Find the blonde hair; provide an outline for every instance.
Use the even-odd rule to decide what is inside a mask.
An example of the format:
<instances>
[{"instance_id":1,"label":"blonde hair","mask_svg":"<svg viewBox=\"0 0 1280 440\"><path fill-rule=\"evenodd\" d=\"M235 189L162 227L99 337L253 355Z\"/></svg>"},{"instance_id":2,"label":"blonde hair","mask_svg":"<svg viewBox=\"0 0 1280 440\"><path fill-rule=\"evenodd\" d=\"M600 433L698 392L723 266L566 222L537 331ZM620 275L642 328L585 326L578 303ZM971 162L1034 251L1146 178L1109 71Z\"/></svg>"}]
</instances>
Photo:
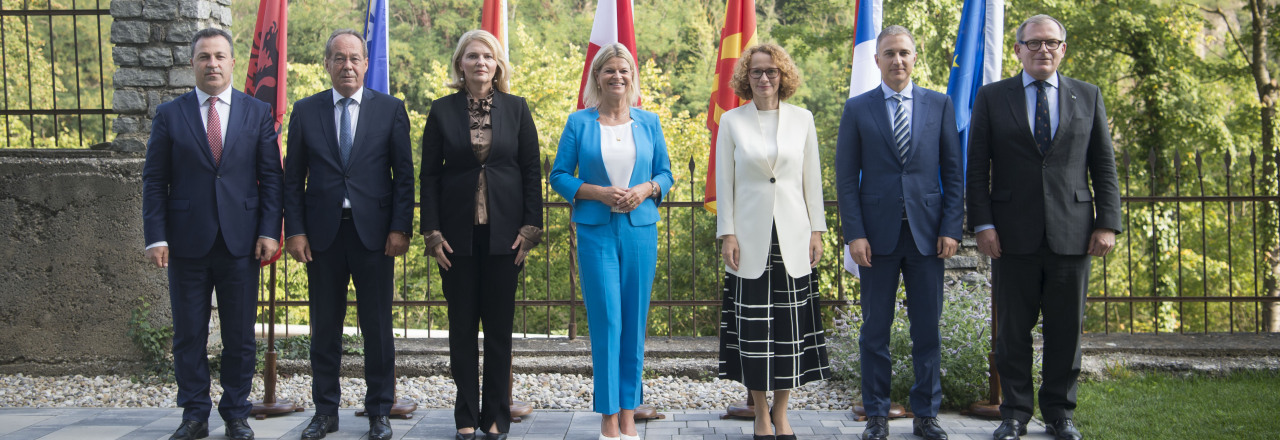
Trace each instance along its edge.
<instances>
[{"instance_id":1,"label":"blonde hair","mask_svg":"<svg viewBox=\"0 0 1280 440\"><path fill-rule=\"evenodd\" d=\"M458 90L463 90L466 86L466 81L460 64L467 47L473 42L482 42L493 53L497 66L492 79L494 87L500 92L509 93L510 66L507 60L505 52L500 42L490 33L484 30L473 30L465 33L461 36L452 58L451 65L451 74L454 79L448 86Z\"/></svg>"},{"instance_id":2,"label":"blonde hair","mask_svg":"<svg viewBox=\"0 0 1280 440\"><path fill-rule=\"evenodd\" d=\"M613 43L600 48L591 64L591 69L586 81L582 96L584 106L588 108L595 107L600 104L600 88L596 78L602 69L605 63L615 58L621 58L629 63L631 70L631 81L629 81L625 100L628 105L635 106L640 102L641 96L638 71L637 65L629 50L623 45L619 43Z\"/></svg>"},{"instance_id":3,"label":"blonde hair","mask_svg":"<svg viewBox=\"0 0 1280 440\"><path fill-rule=\"evenodd\" d=\"M753 100L753 94L748 77L751 59L756 54L763 53L770 56L780 72L777 85L779 100L784 101L791 97L796 91L801 82L801 76L796 66L786 51L776 43L764 43L749 48L742 53L735 65L734 71L729 84L735 95L745 100Z\"/></svg>"}]
</instances>

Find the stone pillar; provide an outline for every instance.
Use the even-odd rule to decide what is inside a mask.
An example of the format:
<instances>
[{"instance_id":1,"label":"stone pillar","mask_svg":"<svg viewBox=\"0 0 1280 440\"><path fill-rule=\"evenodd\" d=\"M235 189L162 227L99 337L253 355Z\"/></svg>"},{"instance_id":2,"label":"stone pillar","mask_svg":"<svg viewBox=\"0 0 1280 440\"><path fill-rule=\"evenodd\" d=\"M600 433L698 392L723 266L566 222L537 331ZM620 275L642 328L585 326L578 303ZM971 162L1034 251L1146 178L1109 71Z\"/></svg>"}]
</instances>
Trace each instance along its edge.
<instances>
[{"instance_id":1,"label":"stone pillar","mask_svg":"<svg viewBox=\"0 0 1280 440\"><path fill-rule=\"evenodd\" d=\"M144 153L157 106L191 90L195 85L190 63L190 39L198 30L209 27L230 29L232 18L229 0L113 0L109 9L113 18L110 39L113 44L112 57L117 67L113 79L115 89L112 106L119 115L113 122L112 130L117 134L111 148L117 151Z\"/></svg>"}]
</instances>

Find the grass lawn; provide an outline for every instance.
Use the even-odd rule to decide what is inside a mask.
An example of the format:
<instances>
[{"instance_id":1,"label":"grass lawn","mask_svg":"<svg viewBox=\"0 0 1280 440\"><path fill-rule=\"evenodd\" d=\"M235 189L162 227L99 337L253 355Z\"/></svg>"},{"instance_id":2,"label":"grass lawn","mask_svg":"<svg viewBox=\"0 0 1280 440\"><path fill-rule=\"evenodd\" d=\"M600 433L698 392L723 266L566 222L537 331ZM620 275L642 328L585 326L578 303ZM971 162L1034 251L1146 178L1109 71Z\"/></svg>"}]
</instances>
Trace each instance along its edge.
<instances>
[{"instance_id":1,"label":"grass lawn","mask_svg":"<svg viewBox=\"0 0 1280 440\"><path fill-rule=\"evenodd\" d=\"M1265 372L1248 372L1219 377L1162 373L1133 373L1127 377L1101 381L1083 382L1079 385L1078 402L1075 418L1087 438L1106 439L1280 439L1280 417L1276 413L1280 400L1280 374Z\"/></svg>"}]
</instances>

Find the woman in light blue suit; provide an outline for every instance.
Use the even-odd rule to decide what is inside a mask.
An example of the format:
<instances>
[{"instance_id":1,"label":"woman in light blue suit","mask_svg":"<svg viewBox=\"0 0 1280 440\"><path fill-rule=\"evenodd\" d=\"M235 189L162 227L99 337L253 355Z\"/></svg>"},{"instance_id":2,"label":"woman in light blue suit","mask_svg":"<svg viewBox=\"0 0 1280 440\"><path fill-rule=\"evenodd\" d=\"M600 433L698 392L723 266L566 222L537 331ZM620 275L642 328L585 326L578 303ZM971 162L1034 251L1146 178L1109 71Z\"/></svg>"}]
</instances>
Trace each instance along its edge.
<instances>
[{"instance_id":1,"label":"woman in light blue suit","mask_svg":"<svg viewBox=\"0 0 1280 440\"><path fill-rule=\"evenodd\" d=\"M583 96L587 108L569 115L549 179L553 188L572 205L572 221L577 224L579 265L584 302L587 308L593 362L594 410L602 415L601 440L638 439L633 412L642 402L641 380L646 323L652 284L656 270L658 205L673 183L664 136L656 114L632 107L640 98L636 63L624 45L614 44L601 48L592 63Z\"/></svg>"}]
</instances>

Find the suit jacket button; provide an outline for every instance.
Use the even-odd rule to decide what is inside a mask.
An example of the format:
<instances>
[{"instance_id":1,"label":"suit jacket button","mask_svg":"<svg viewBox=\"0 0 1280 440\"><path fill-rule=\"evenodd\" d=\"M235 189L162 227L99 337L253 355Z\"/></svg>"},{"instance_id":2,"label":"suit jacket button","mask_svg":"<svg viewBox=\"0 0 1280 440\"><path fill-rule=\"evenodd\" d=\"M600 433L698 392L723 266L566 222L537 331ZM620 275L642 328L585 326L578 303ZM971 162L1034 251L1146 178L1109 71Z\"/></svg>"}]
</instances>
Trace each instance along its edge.
<instances>
[{"instance_id":1,"label":"suit jacket button","mask_svg":"<svg viewBox=\"0 0 1280 440\"><path fill-rule=\"evenodd\" d=\"M776 178L770 178L770 183L776 183Z\"/></svg>"}]
</instances>

